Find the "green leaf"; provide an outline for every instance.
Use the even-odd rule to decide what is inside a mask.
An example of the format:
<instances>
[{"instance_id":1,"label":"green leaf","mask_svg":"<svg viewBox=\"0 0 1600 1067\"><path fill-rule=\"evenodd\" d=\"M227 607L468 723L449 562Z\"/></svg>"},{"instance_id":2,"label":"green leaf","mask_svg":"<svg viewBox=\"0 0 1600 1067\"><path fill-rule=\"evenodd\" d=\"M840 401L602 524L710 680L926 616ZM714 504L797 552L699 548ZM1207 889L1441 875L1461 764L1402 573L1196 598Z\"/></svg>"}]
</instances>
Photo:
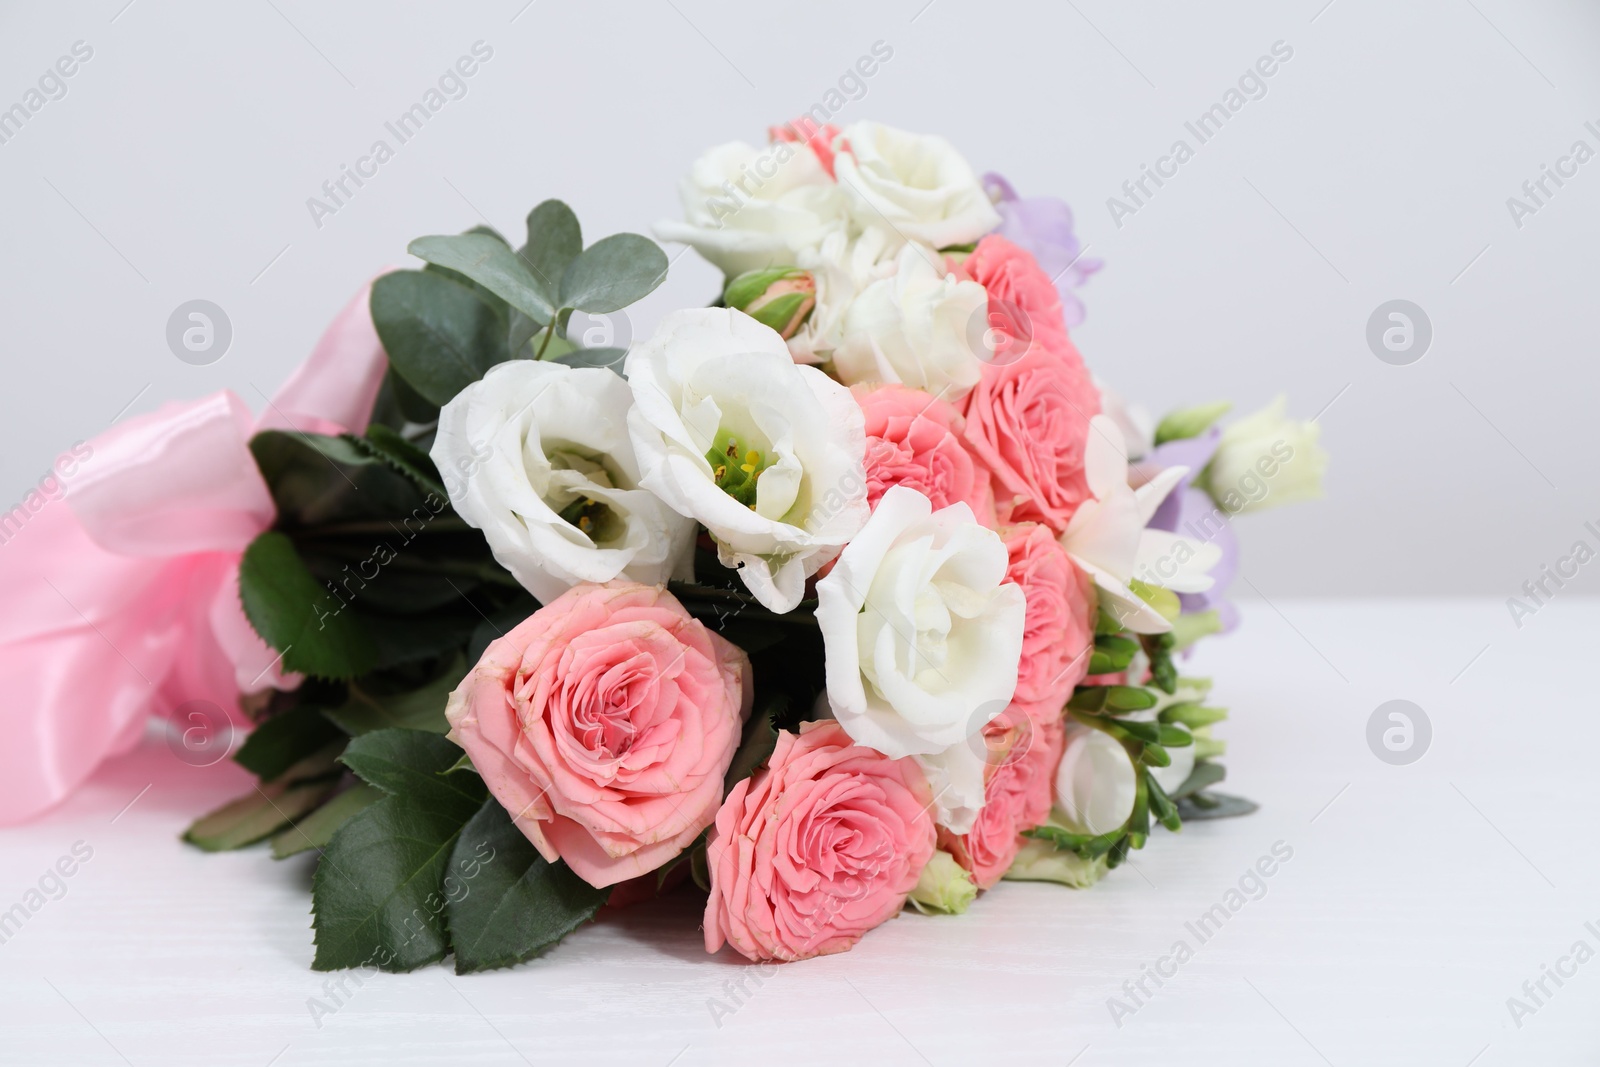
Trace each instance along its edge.
<instances>
[{"instance_id":1,"label":"green leaf","mask_svg":"<svg viewBox=\"0 0 1600 1067\"><path fill-rule=\"evenodd\" d=\"M623 377L623 364L628 353L627 349L611 347L600 348L576 349L568 353L555 357L551 361L579 368L598 368L610 370Z\"/></svg>"},{"instance_id":2,"label":"green leaf","mask_svg":"<svg viewBox=\"0 0 1600 1067\"><path fill-rule=\"evenodd\" d=\"M405 421L419 425L426 425L434 422L438 419L440 405L431 402L422 396L401 376L391 367L387 373L385 380L385 388L391 392L394 402Z\"/></svg>"},{"instance_id":3,"label":"green leaf","mask_svg":"<svg viewBox=\"0 0 1600 1067\"><path fill-rule=\"evenodd\" d=\"M607 313L617 311L649 294L665 279L668 267L666 255L652 240L635 234L623 233L604 238L585 250L569 264L562 278L560 289L560 305L593 313Z\"/></svg>"},{"instance_id":4,"label":"green leaf","mask_svg":"<svg viewBox=\"0 0 1600 1067\"><path fill-rule=\"evenodd\" d=\"M1236 817L1250 814L1260 809L1259 805L1247 799L1225 794L1202 792L1177 800L1177 808L1182 820L1189 821Z\"/></svg>"},{"instance_id":5,"label":"green leaf","mask_svg":"<svg viewBox=\"0 0 1600 1067\"><path fill-rule=\"evenodd\" d=\"M357 783L350 788L332 797L293 825L281 830L272 839L271 844L273 857L280 860L309 850L324 848L337 830L350 818L386 795L371 784Z\"/></svg>"},{"instance_id":6,"label":"green leaf","mask_svg":"<svg viewBox=\"0 0 1600 1067\"><path fill-rule=\"evenodd\" d=\"M294 784L286 782L269 783L207 814L194 822L182 836L184 841L210 852L233 850L264 840L317 807L336 786L336 779L323 778Z\"/></svg>"},{"instance_id":7,"label":"green leaf","mask_svg":"<svg viewBox=\"0 0 1600 1067\"><path fill-rule=\"evenodd\" d=\"M1154 443L1158 446L1172 440L1194 438L1205 432L1212 424L1233 407L1230 401L1220 401L1171 412L1162 419L1155 430Z\"/></svg>"},{"instance_id":8,"label":"green leaf","mask_svg":"<svg viewBox=\"0 0 1600 1067\"><path fill-rule=\"evenodd\" d=\"M503 807L491 796L469 822L456 841L450 873L444 880L451 938L454 944L456 973L464 974L517 964L541 954L594 916L610 895L610 889L597 889L584 882L564 864L546 861L513 822Z\"/></svg>"},{"instance_id":9,"label":"green leaf","mask_svg":"<svg viewBox=\"0 0 1600 1067\"><path fill-rule=\"evenodd\" d=\"M425 504L426 493L365 441L351 436L331 436L271 430L258 433L249 441L252 455L275 500L280 528L321 527L328 524L396 519Z\"/></svg>"},{"instance_id":10,"label":"green leaf","mask_svg":"<svg viewBox=\"0 0 1600 1067\"><path fill-rule=\"evenodd\" d=\"M526 223L527 242L518 254L544 285L547 292L558 292L566 268L582 251L581 228L577 217L563 201L552 199L540 203L529 213Z\"/></svg>"},{"instance_id":11,"label":"green leaf","mask_svg":"<svg viewBox=\"0 0 1600 1067\"><path fill-rule=\"evenodd\" d=\"M725 775L725 791L730 790L739 782L749 777L768 760L775 748L778 735L772 724L774 714L781 715L789 703L786 696L780 695L752 715L745 725L741 743L735 754Z\"/></svg>"},{"instance_id":12,"label":"green leaf","mask_svg":"<svg viewBox=\"0 0 1600 1067\"><path fill-rule=\"evenodd\" d=\"M382 276L373 283L370 305L375 326L393 367L420 397L434 405L444 405L468 385L480 379L489 368L508 359L504 324L493 308L470 289L442 275L423 271L396 271Z\"/></svg>"},{"instance_id":13,"label":"green leaf","mask_svg":"<svg viewBox=\"0 0 1600 1067\"><path fill-rule=\"evenodd\" d=\"M299 706L268 718L254 729L232 758L264 781L276 780L297 764L341 738L341 732L325 718L321 710L313 706Z\"/></svg>"},{"instance_id":14,"label":"green leaf","mask_svg":"<svg viewBox=\"0 0 1600 1067\"><path fill-rule=\"evenodd\" d=\"M1162 788L1154 776L1150 776L1148 783L1150 807L1151 812L1160 823L1171 832L1180 832L1182 823L1178 809Z\"/></svg>"},{"instance_id":15,"label":"green leaf","mask_svg":"<svg viewBox=\"0 0 1600 1067\"><path fill-rule=\"evenodd\" d=\"M1177 788L1171 791L1170 796L1176 800L1192 795L1224 780L1226 776L1225 766L1220 763L1202 761L1195 764L1191 773Z\"/></svg>"},{"instance_id":16,"label":"green leaf","mask_svg":"<svg viewBox=\"0 0 1600 1067\"><path fill-rule=\"evenodd\" d=\"M364 966L400 973L443 958L449 950L444 879L457 838L482 801L481 787L476 800L448 790L426 797L404 795L385 797L345 821L328 842L313 878L313 923L316 947L313 969L321 971Z\"/></svg>"},{"instance_id":17,"label":"green leaf","mask_svg":"<svg viewBox=\"0 0 1600 1067\"><path fill-rule=\"evenodd\" d=\"M381 460L416 484L418 488L441 499L449 497L437 468L429 454L418 447L399 433L387 426L374 425L369 427L365 437L349 436L349 441L367 454Z\"/></svg>"},{"instance_id":18,"label":"green leaf","mask_svg":"<svg viewBox=\"0 0 1600 1067\"><path fill-rule=\"evenodd\" d=\"M421 730L390 728L373 731L351 740L341 760L364 780L391 794L403 794L441 806L464 797L476 805L483 797L483 784L476 774L452 770L463 750L442 735Z\"/></svg>"},{"instance_id":19,"label":"green leaf","mask_svg":"<svg viewBox=\"0 0 1600 1067\"><path fill-rule=\"evenodd\" d=\"M374 692L369 685L351 683L348 700L342 707L326 711L325 716L351 736L361 736L381 729L396 728L419 730L442 734L450 730L444 711L448 695L468 673L465 658L458 657L437 679L417 689L388 695Z\"/></svg>"},{"instance_id":20,"label":"green leaf","mask_svg":"<svg viewBox=\"0 0 1600 1067\"><path fill-rule=\"evenodd\" d=\"M240 565L241 602L248 620L267 644L281 653L284 669L324 678L353 678L374 668L379 660L378 650L355 616L311 575L289 538L280 532L269 531L258 536L246 550Z\"/></svg>"},{"instance_id":21,"label":"green leaf","mask_svg":"<svg viewBox=\"0 0 1600 1067\"><path fill-rule=\"evenodd\" d=\"M469 233L456 236L429 236L416 239L407 247L410 253L433 264L458 272L487 289L512 307L541 322L548 323L555 317L556 309L552 302L550 288L526 263L501 240L486 235Z\"/></svg>"},{"instance_id":22,"label":"green leaf","mask_svg":"<svg viewBox=\"0 0 1600 1067\"><path fill-rule=\"evenodd\" d=\"M1193 731L1226 719L1228 713L1226 708L1210 707L1191 702L1184 702L1171 705L1162 710L1159 717L1160 722L1187 726Z\"/></svg>"}]
</instances>

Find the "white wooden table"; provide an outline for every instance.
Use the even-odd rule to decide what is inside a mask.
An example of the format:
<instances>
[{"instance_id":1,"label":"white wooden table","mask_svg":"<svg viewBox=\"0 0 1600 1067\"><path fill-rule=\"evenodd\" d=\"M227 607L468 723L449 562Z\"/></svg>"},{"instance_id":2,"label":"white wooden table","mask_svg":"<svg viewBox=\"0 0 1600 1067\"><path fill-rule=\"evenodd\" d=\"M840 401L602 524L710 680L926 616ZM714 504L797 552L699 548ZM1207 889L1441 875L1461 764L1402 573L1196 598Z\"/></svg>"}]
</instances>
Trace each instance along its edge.
<instances>
[{"instance_id":1,"label":"white wooden table","mask_svg":"<svg viewBox=\"0 0 1600 1067\"><path fill-rule=\"evenodd\" d=\"M1568 958L1578 940L1600 953L1600 854L1593 822L1600 603L1568 597L1515 628L1500 601L1252 602L1241 632L1205 647L1187 670L1217 677L1216 700L1231 706L1228 788L1262 803L1259 814L1159 834L1132 864L1087 893L1050 885L1002 884L959 919L902 915L845 955L770 970L704 954L693 894L625 911L579 932L543 959L508 971L459 979L443 967L356 982L310 972L309 861L274 862L263 849L209 857L177 842L189 818L248 786L232 765L190 769L157 742L109 766L69 804L28 826L0 832L0 911L21 899L78 841L94 852L0 949L0 1064L220 1065L667 1064L1112 1064L1435 1065L1594 1064L1600 1056L1600 961ZM1431 747L1417 763L1389 766L1368 750L1367 721L1381 702L1414 700L1432 721ZM1294 853L1202 942L1192 925L1280 842ZM1571 973L1533 1001L1546 965ZM1181 966L1168 957L1180 940L1193 952ZM1138 1009L1113 1019L1109 998ZM1513 1019L1512 996L1536 1009ZM1145 977L1137 1003L1123 988ZM314 1018L313 1001L338 1009Z\"/></svg>"}]
</instances>

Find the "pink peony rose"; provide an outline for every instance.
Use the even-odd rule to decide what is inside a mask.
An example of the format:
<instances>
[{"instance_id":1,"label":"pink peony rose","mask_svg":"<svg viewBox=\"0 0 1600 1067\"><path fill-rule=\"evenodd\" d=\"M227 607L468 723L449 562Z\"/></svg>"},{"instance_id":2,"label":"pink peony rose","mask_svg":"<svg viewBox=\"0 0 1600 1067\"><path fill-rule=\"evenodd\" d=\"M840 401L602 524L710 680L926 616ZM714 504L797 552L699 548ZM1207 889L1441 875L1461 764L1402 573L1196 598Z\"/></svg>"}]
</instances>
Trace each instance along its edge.
<instances>
[{"instance_id":1,"label":"pink peony rose","mask_svg":"<svg viewBox=\"0 0 1600 1067\"><path fill-rule=\"evenodd\" d=\"M977 456L994 474L997 511L1002 523L1041 522L1060 533L1080 504L1091 497L1085 470L1085 454L1091 419L1099 413L1099 394L1074 346L1062 334L1058 348L1036 343L1014 362L986 364L977 385L964 399L965 437Z\"/></svg>"},{"instance_id":2,"label":"pink peony rose","mask_svg":"<svg viewBox=\"0 0 1600 1067\"><path fill-rule=\"evenodd\" d=\"M988 323L996 342L992 362L999 364L1012 363L1023 357L1035 344L1059 353L1067 339L1063 310L1056 287L1031 254L1000 235L989 235L980 240L973 251L958 268L984 287L988 295Z\"/></svg>"},{"instance_id":3,"label":"pink peony rose","mask_svg":"<svg viewBox=\"0 0 1600 1067\"><path fill-rule=\"evenodd\" d=\"M878 387L856 386L851 391L864 413L867 439L865 462L869 505L874 507L887 489L900 484L925 494L937 510L958 502L967 502L980 523L994 528L995 514L991 477L961 435L965 420L952 405L922 391L895 384Z\"/></svg>"},{"instance_id":4,"label":"pink peony rose","mask_svg":"<svg viewBox=\"0 0 1600 1067\"><path fill-rule=\"evenodd\" d=\"M835 721L804 723L799 734L781 733L767 768L733 787L717 816L707 844L711 888L704 923L707 951L717 952L726 941L750 960L796 960L848 950L868 931L899 912L935 849L932 793L925 776L912 758L890 759L872 749L856 745Z\"/></svg>"},{"instance_id":5,"label":"pink peony rose","mask_svg":"<svg viewBox=\"0 0 1600 1067\"><path fill-rule=\"evenodd\" d=\"M1053 805L1053 781L1065 745L1065 728L1058 716L1044 726L1037 723L1026 710L1014 704L985 728L985 739L991 750L991 765L986 778L984 803L970 832L958 836L941 829L939 842L973 878L979 889L987 889L996 884L1010 867L1025 840L1021 834L1045 822Z\"/></svg>"},{"instance_id":6,"label":"pink peony rose","mask_svg":"<svg viewBox=\"0 0 1600 1067\"><path fill-rule=\"evenodd\" d=\"M1049 529L1033 522L1009 528L1003 534L1010 560L1006 579L1022 587L1026 602L1022 654L1014 703L1026 706L1037 722L1057 720L1067 699L1086 674L1093 648L1097 600L1092 579L1077 566Z\"/></svg>"},{"instance_id":7,"label":"pink peony rose","mask_svg":"<svg viewBox=\"0 0 1600 1067\"><path fill-rule=\"evenodd\" d=\"M479 663L450 697L446 712L454 739L463 746L493 794L547 860L560 859L589 884L603 888L653 871L690 844L713 820L750 701L749 660L743 652L689 616L675 598L660 588L619 581L575 586L488 647Z\"/></svg>"}]
</instances>

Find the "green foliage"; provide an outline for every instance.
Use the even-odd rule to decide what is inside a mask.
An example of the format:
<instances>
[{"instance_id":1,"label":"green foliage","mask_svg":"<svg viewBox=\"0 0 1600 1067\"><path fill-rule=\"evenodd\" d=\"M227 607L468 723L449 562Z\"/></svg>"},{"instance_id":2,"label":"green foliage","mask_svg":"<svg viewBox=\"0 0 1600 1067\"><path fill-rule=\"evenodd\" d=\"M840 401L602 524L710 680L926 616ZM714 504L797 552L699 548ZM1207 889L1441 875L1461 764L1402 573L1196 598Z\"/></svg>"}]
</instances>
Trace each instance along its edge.
<instances>
[{"instance_id":1,"label":"green foliage","mask_svg":"<svg viewBox=\"0 0 1600 1067\"><path fill-rule=\"evenodd\" d=\"M313 967L319 971L360 966L403 972L443 958L449 950L446 886L454 846L466 824L485 802L483 781L469 771L452 771L461 750L440 735L419 731L392 729L373 732L351 742L343 757L346 764L387 795L344 822L329 839L313 881L313 909L316 951Z\"/></svg>"},{"instance_id":2,"label":"green foliage","mask_svg":"<svg viewBox=\"0 0 1600 1067\"><path fill-rule=\"evenodd\" d=\"M545 861L496 800L488 799L458 836L453 852L451 878L446 878L447 916L458 975L517 964L541 954L594 916L610 895L610 890L591 887L562 863Z\"/></svg>"}]
</instances>

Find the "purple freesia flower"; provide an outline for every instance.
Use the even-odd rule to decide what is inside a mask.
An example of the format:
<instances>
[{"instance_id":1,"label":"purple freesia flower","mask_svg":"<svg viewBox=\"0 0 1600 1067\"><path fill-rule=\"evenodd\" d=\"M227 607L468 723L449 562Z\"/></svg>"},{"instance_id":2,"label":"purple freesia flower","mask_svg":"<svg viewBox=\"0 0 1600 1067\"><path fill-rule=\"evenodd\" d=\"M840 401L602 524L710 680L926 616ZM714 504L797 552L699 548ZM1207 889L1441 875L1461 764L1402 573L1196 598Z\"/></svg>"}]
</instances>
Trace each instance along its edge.
<instances>
[{"instance_id":1,"label":"purple freesia flower","mask_svg":"<svg viewBox=\"0 0 1600 1067\"><path fill-rule=\"evenodd\" d=\"M1193 479L1210 460L1220 441L1221 429L1214 426L1198 437L1170 441L1156 447L1138 465L1152 473L1172 466L1186 466L1190 471L1174 488L1152 516L1149 527L1178 534L1198 542L1216 544L1222 556L1209 572L1215 582L1211 589L1201 593L1180 593L1179 598L1183 612L1195 613L1216 609L1224 633L1233 630L1238 624L1237 608L1224 595L1238 570L1238 546L1236 534L1226 512L1203 490L1192 486Z\"/></svg>"},{"instance_id":2,"label":"purple freesia flower","mask_svg":"<svg viewBox=\"0 0 1600 1067\"><path fill-rule=\"evenodd\" d=\"M1085 307L1074 293L1103 265L1101 261L1082 257L1082 248L1073 231L1073 217L1070 207L1062 200L1051 197L1021 198L1006 178L990 171L981 180L1003 221L996 232L1033 255L1045 272L1051 276L1061 300L1066 324L1070 328L1080 324L1085 318Z\"/></svg>"}]
</instances>

